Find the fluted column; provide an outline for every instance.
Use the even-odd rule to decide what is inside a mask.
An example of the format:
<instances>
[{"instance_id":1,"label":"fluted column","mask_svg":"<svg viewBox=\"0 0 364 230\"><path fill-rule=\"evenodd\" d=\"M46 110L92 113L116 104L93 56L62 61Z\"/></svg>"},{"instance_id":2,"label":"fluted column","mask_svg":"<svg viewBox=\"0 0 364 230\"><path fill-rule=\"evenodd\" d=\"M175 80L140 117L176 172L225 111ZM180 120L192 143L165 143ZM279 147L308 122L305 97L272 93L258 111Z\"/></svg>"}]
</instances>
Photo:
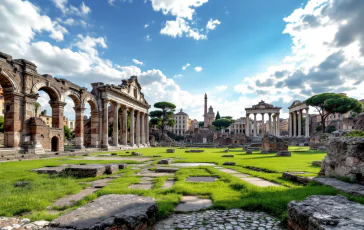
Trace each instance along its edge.
<instances>
[{"instance_id":1,"label":"fluted column","mask_svg":"<svg viewBox=\"0 0 364 230\"><path fill-rule=\"evenodd\" d=\"M277 124L276 135L276 136L280 137L281 135L281 126L280 119L280 115L278 112L276 115L277 122L276 126Z\"/></svg>"},{"instance_id":2,"label":"fluted column","mask_svg":"<svg viewBox=\"0 0 364 230\"><path fill-rule=\"evenodd\" d=\"M265 113L261 113L262 117L262 124L261 122L262 128L262 135L264 135L265 131L264 130L265 124L264 117Z\"/></svg>"},{"instance_id":3,"label":"fluted column","mask_svg":"<svg viewBox=\"0 0 364 230\"><path fill-rule=\"evenodd\" d=\"M273 134L272 131L272 120L271 115L273 114L269 113L268 112L268 117L269 123L268 128L269 126L269 134Z\"/></svg>"},{"instance_id":4,"label":"fluted column","mask_svg":"<svg viewBox=\"0 0 364 230\"><path fill-rule=\"evenodd\" d=\"M83 149L84 147L84 112L86 108L82 107L74 107L74 109L76 114L75 135L75 148L78 149Z\"/></svg>"},{"instance_id":5,"label":"fluted column","mask_svg":"<svg viewBox=\"0 0 364 230\"><path fill-rule=\"evenodd\" d=\"M298 113L298 135L299 137L302 136L302 110L299 110Z\"/></svg>"},{"instance_id":6,"label":"fluted column","mask_svg":"<svg viewBox=\"0 0 364 230\"><path fill-rule=\"evenodd\" d=\"M293 112L293 137L296 137L297 135L297 112L295 112L297 111Z\"/></svg>"},{"instance_id":7,"label":"fluted column","mask_svg":"<svg viewBox=\"0 0 364 230\"><path fill-rule=\"evenodd\" d=\"M254 113L254 135L256 138L257 134L257 124L256 115L258 114Z\"/></svg>"},{"instance_id":8,"label":"fluted column","mask_svg":"<svg viewBox=\"0 0 364 230\"><path fill-rule=\"evenodd\" d=\"M109 101L108 99L104 99L103 110L103 142L102 144L103 148L108 148L109 144L108 143L108 127L109 129L108 122L108 105Z\"/></svg>"},{"instance_id":9,"label":"fluted column","mask_svg":"<svg viewBox=\"0 0 364 230\"><path fill-rule=\"evenodd\" d=\"M130 145L133 147L135 144L135 111L136 110L132 109L130 111Z\"/></svg>"},{"instance_id":10,"label":"fluted column","mask_svg":"<svg viewBox=\"0 0 364 230\"><path fill-rule=\"evenodd\" d=\"M141 144L144 145L145 145L145 119L144 121L145 117L145 115L143 112L141 115Z\"/></svg>"},{"instance_id":11,"label":"fluted column","mask_svg":"<svg viewBox=\"0 0 364 230\"><path fill-rule=\"evenodd\" d=\"M123 112L123 119L122 130L123 128L122 133L122 143L123 145L127 145L127 143L128 137L127 139L128 132L127 127L128 129L127 125L128 117L128 111L127 113L128 108L125 106L122 108Z\"/></svg>"},{"instance_id":12,"label":"fluted column","mask_svg":"<svg viewBox=\"0 0 364 230\"><path fill-rule=\"evenodd\" d=\"M141 114L138 110L136 113L136 144L139 145L140 143L140 116Z\"/></svg>"},{"instance_id":13,"label":"fluted column","mask_svg":"<svg viewBox=\"0 0 364 230\"><path fill-rule=\"evenodd\" d=\"M278 136L277 135L277 118L275 113L273 116L273 124L272 135Z\"/></svg>"},{"instance_id":14,"label":"fluted column","mask_svg":"<svg viewBox=\"0 0 364 230\"><path fill-rule=\"evenodd\" d=\"M246 135L246 136L250 136L250 124L249 119L250 121L249 117L250 115L248 112L246 115L246 128L245 126L246 130L246 133L245 131Z\"/></svg>"},{"instance_id":15,"label":"fluted column","mask_svg":"<svg viewBox=\"0 0 364 230\"><path fill-rule=\"evenodd\" d=\"M305 136L308 137L310 136L309 131L310 118L309 113L309 107L307 107L306 110L306 120L305 127L306 125L305 130Z\"/></svg>"},{"instance_id":16,"label":"fluted column","mask_svg":"<svg viewBox=\"0 0 364 230\"><path fill-rule=\"evenodd\" d=\"M118 117L119 113L118 113L120 105L117 103L113 103L114 110L113 125L113 144L114 146L118 146L119 145L118 140L118 132L119 134L118 127L118 119L119 121Z\"/></svg>"}]
</instances>

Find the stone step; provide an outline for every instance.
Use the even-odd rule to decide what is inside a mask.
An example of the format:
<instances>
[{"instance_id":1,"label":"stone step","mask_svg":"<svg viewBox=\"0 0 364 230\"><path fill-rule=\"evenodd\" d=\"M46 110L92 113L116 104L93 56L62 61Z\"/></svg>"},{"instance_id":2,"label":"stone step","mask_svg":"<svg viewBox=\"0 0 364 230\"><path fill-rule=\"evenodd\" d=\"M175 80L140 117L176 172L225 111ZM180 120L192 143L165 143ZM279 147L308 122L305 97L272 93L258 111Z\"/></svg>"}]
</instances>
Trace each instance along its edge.
<instances>
[{"instance_id":1,"label":"stone step","mask_svg":"<svg viewBox=\"0 0 364 230\"><path fill-rule=\"evenodd\" d=\"M364 196L364 186L359 184L353 184L341 181L335 178L316 177L313 180L318 183L332 187L338 190L352 195L359 196Z\"/></svg>"}]
</instances>

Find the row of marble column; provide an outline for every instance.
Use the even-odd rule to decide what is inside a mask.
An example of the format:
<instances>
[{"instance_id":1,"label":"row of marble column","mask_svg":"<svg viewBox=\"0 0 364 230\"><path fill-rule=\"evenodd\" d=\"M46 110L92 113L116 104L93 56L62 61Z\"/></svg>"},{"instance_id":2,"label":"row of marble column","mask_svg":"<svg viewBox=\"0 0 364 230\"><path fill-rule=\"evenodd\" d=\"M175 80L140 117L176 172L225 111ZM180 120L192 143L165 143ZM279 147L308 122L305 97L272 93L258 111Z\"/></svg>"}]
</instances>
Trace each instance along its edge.
<instances>
[{"instance_id":1,"label":"row of marble column","mask_svg":"<svg viewBox=\"0 0 364 230\"><path fill-rule=\"evenodd\" d=\"M129 145L133 147L139 146L144 146L148 145L149 139L148 114L128 107L122 104L121 128L122 132L121 145ZM112 134L113 140L112 146L119 146L119 128L118 124L119 120L119 109L121 105L117 103L113 102L114 111L113 118L113 130ZM102 139L102 147L109 147L108 142L108 100L104 100L102 127L103 132L102 133L103 138ZM128 129L127 125L128 121L128 111L130 111L130 133L128 133ZM129 144L128 141L128 136L129 138Z\"/></svg>"},{"instance_id":2,"label":"row of marble column","mask_svg":"<svg viewBox=\"0 0 364 230\"><path fill-rule=\"evenodd\" d=\"M289 136L292 137L302 137L302 126L303 110L306 110L306 114L305 119L306 117L305 126L305 137L309 137L309 125L310 121L309 112L309 108L305 108L307 109L301 109L296 111L290 112L289 117Z\"/></svg>"},{"instance_id":3,"label":"row of marble column","mask_svg":"<svg viewBox=\"0 0 364 230\"><path fill-rule=\"evenodd\" d=\"M276 136L280 136L280 117L279 119L280 114L278 113L273 114L271 113L267 113L268 117L268 133ZM246 120L246 130L248 130L246 133L247 136L250 136L251 132L250 134L251 127L250 129L250 113L247 113ZM258 132L257 123L257 113L254 113L253 136L257 136ZM265 132L264 127L265 129L265 121L264 119L265 113L261 113L262 117L261 132L263 135Z\"/></svg>"}]
</instances>

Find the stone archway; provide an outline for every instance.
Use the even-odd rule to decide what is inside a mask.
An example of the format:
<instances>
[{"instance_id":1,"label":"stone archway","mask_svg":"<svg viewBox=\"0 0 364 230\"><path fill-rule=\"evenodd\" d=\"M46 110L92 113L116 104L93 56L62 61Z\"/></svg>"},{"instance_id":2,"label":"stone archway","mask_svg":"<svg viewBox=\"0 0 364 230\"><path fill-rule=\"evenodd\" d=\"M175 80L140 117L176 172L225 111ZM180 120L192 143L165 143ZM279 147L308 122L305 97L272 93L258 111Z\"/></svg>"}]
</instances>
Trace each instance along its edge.
<instances>
[{"instance_id":1,"label":"stone archway","mask_svg":"<svg viewBox=\"0 0 364 230\"><path fill-rule=\"evenodd\" d=\"M90 95L85 98L84 98L83 102L84 106L87 102L90 106L91 111L90 126L90 132L86 135L85 140L85 146L96 147L100 145L100 126L99 128L100 122L100 117L96 99L92 96Z\"/></svg>"},{"instance_id":2,"label":"stone archway","mask_svg":"<svg viewBox=\"0 0 364 230\"><path fill-rule=\"evenodd\" d=\"M57 136L53 136L51 140L51 150L52 152L59 151L59 140Z\"/></svg>"}]
</instances>

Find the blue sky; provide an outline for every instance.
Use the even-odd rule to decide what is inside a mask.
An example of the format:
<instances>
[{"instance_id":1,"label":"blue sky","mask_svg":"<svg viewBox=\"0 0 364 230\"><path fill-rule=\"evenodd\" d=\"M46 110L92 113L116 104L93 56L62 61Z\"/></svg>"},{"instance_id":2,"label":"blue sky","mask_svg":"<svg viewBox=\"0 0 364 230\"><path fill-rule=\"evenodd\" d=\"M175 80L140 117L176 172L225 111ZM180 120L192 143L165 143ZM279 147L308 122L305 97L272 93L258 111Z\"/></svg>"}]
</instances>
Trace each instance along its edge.
<instances>
[{"instance_id":1,"label":"blue sky","mask_svg":"<svg viewBox=\"0 0 364 230\"><path fill-rule=\"evenodd\" d=\"M11 54L15 58L25 58L37 64L40 74L48 73L58 77L63 77L88 88L91 82L100 81L117 84L134 74L138 76L147 99L151 104L163 100L171 101L198 120L202 119L204 92L208 93L211 105L223 115L230 115L237 118L245 115L244 108L263 100L283 108L283 117L287 116L288 106L296 99L302 100L314 94L326 91L337 92L346 92L350 96L360 99L364 96L359 90L362 84L364 60L360 51L364 40L361 32L352 26L354 19L358 20L363 13L364 4L349 0L345 1L341 0L254 0L118 0L33 0L29 1L17 0L4 0L0 5L0 19L4 22L0 27L0 43L4 45L1 51ZM321 63L333 60L342 60L336 67L324 69ZM66 116L73 118L72 101L68 98ZM40 102L47 109L47 95ZM344 38L339 36L345 29L350 32ZM339 39L346 38L352 41L342 44ZM22 25L16 31L9 29L20 24ZM333 13L342 10L341 14Z\"/></svg>"}]
</instances>

